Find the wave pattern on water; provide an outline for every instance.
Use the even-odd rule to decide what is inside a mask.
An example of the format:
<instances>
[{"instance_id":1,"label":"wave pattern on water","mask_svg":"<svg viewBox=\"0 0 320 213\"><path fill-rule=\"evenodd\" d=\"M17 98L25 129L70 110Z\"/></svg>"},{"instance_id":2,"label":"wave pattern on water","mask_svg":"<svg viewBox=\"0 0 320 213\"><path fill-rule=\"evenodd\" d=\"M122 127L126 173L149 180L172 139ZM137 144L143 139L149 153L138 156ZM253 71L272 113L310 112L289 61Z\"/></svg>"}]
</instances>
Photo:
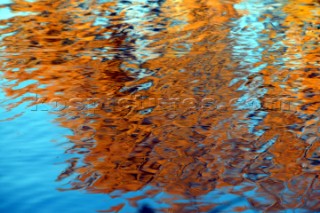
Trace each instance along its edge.
<instances>
[{"instance_id":1,"label":"wave pattern on water","mask_svg":"<svg viewBox=\"0 0 320 213\"><path fill-rule=\"evenodd\" d=\"M0 9L27 14L0 19L0 59L2 66L4 82L2 86L6 96L2 104L10 111L22 105L24 110L47 111L56 115L55 123L73 132L67 138L71 146L65 150L65 154L77 156L66 159L68 167L57 177L57 181L68 180L68 188L60 187L61 191L83 189L91 193L107 194L114 198L122 198L123 202L110 207L110 212L125 212L127 207L136 207L141 212L258 212L282 212L286 211L315 212L320 211L320 123L319 119L320 105L319 27L320 5L317 0L198 0L130 0L126 1L96 0L47 0L31 1L15 0L11 3L0 5ZM151 206L141 205L142 200L148 201Z\"/></svg>"}]
</instances>

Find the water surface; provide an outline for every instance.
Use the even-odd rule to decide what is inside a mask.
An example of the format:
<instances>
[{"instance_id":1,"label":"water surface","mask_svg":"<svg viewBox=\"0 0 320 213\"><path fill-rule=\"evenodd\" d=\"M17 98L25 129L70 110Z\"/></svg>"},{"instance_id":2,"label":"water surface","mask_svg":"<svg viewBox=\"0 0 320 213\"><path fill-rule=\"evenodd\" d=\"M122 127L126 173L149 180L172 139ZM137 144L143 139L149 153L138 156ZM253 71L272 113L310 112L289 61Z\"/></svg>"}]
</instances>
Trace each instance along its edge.
<instances>
[{"instance_id":1,"label":"water surface","mask_svg":"<svg viewBox=\"0 0 320 213\"><path fill-rule=\"evenodd\" d=\"M101 0L44 0L32 1L14 0L0 3L1 114L0 189L0 211L8 212L149 212L320 212L320 123L319 119L320 105L319 26L320 6L317 0L206 0L135 0L123 1Z\"/></svg>"}]
</instances>

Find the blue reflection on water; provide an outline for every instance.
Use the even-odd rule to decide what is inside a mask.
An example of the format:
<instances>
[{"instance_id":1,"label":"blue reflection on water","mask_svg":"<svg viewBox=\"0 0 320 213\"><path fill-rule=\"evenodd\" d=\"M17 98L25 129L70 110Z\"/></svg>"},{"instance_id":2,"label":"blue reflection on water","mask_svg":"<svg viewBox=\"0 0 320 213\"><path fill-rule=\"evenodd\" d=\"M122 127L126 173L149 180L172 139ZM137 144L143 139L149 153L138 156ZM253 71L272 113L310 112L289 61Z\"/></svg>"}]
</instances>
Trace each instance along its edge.
<instances>
[{"instance_id":1,"label":"blue reflection on water","mask_svg":"<svg viewBox=\"0 0 320 213\"><path fill-rule=\"evenodd\" d=\"M60 187L61 183L54 182L59 173L67 166L63 163L68 157L64 152L65 140L63 136L70 133L69 130L58 126L50 121L54 119L54 115L40 111L34 112L29 109L27 109L22 116L15 119L0 123L0 133L1 137L0 144L0 183L1 187L0 194L0 212L57 212L61 211L72 212L93 212L99 209L105 209L108 205L108 195L87 194L83 191L68 191L62 193L55 189ZM0 108L1 120L4 116L5 110ZM16 113L14 112L6 113L6 117L12 116ZM23 111L24 105L15 110ZM5 99L3 93L0 93L1 100ZM60 141L51 142L59 137Z\"/></svg>"}]
</instances>

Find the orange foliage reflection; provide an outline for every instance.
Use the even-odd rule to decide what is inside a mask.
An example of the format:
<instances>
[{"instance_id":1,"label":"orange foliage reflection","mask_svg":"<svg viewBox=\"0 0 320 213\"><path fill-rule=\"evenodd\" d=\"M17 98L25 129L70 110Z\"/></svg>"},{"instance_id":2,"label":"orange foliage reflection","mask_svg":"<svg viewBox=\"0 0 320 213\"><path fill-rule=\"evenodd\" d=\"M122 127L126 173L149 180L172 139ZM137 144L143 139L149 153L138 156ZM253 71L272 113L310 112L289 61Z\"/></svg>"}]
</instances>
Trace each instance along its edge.
<instances>
[{"instance_id":1,"label":"orange foliage reflection","mask_svg":"<svg viewBox=\"0 0 320 213\"><path fill-rule=\"evenodd\" d=\"M1 44L5 49L3 58L4 78L17 80L5 90L8 97L19 97L30 92L38 95L42 101L55 100L59 106L67 105L66 109L59 111L57 122L73 131L74 135L68 136L74 146L66 151L83 154L83 159L71 159L70 167L57 178L62 179L77 173L77 180L72 181L72 187L76 189L82 188L91 192L111 193L117 190L132 191L151 185L170 194L183 196L189 199L203 196L216 189L228 188L229 192L243 196L244 192L256 189L258 195L265 198L264 203L252 197L247 198L253 208L273 211L289 208L304 208L315 211L320 205L307 199L306 203L298 203L288 191L315 197L318 202L320 196L310 189L319 189L319 169L316 157L319 145L319 135L305 136L310 129L319 127L319 118L311 120L304 118L302 114L313 114L319 107L319 94L306 95L319 92L319 83L317 53L319 49L312 41L319 39L318 32L311 30L318 24L313 15L305 16L303 3L307 3L317 13L315 1L290 1L280 9L261 15L261 19L277 17L277 13L286 13L283 23L285 31L284 69L279 74L277 64L272 64L283 52L264 51L262 59L253 66L269 63L264 69L254 74L237 72L243 60L235 57L234 39L229 36L235 22L230 21L241 17L234 8L237 1L161 1L149 5L94 1L45 0L32 3L17 0L10 6L13 11L34 12L32 15L15 17L0 23L11 25L0 30L1 34L15 32L4 38ZM257 110L236 109L234 102L258 89L240 90L242 83L251 88L260 78L263 82L262 87L269 89L264 95L257 98L263 106ZM299 113L285 112L281 109L270 108L268 101L275 98L284 102L297 103ZM274 45L279 28L261 30L269 39L256 38L265 47ZM189 204L177 204L170 200L175 212L186 212ZM298 52L292 41L296 38L309 44ZM291 74L295 54L302 54L297 71ZM198 208L205 213L217 205L213 202ZM19 89L14 87L31 79L36 82ZM300 102L316 106L312 111L301 107ZM231 81L241 76L243 81L230 85ZM236 187L249 183L255 183L241 190ZM309 129L303 132L297 127L307 125ZM307 33L303 36L296 36L295 31ZM301 183L301 189L293 189L296 183ZM19 104L34 98L27 96ZM304 30L306 21L311 29ZM295 94L295 87L302 88ZM77 161L83 161L84 165L80 166ZM199 105L204 99L210 100ZM246 53L245 48L240 55Z\"/></svg>"}]
</instances>

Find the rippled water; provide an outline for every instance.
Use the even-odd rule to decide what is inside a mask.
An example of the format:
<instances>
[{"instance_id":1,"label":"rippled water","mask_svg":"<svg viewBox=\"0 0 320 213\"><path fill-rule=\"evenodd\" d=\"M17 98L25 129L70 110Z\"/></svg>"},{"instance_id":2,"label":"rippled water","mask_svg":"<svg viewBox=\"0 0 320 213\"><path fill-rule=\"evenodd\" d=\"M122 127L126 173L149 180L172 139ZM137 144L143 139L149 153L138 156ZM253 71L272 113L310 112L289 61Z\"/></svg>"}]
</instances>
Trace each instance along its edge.
<instances>
[{"instance_id":1,"label":"rippled water","mask_svg":"<svg viewBox=\"0 0 320 213\"><path fill-rule=\"evenodd\" d=\"M320 62L320 2L316 0L138 0L119 1L105 0L16 0L10 1L0 0L0 60L1 64L0 141L0 212L119 212L123 213L146 212L320 212Z\"/></svg>"}]
</instances>

